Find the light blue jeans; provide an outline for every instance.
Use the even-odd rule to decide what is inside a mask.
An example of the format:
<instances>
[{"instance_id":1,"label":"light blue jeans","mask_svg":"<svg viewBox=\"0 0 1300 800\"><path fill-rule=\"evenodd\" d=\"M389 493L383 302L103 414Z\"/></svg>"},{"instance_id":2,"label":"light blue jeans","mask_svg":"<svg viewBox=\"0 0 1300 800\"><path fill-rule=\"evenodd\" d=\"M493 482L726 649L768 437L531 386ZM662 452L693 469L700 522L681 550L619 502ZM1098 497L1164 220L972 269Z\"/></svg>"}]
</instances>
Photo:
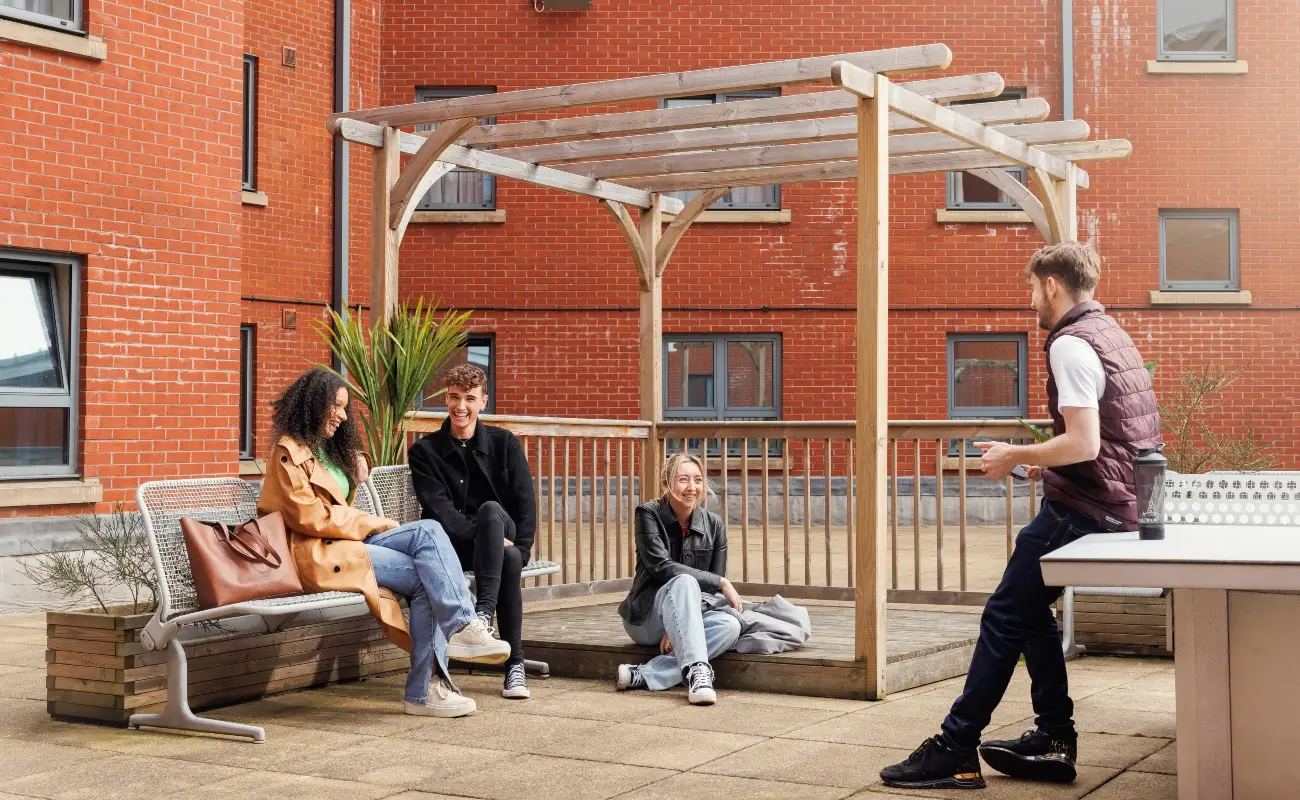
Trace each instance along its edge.
<instances>
[{"instance_id":1,"label":"light blue jeans","mask_svg":"<svg viewBox=\"0 0 1300 800\"><path fill-rule=\"evenodd\" d=\"M692 664L709 661L733 647L740 636L741 628L739 621L726 611L703 611L701 590L698 581L689 575L680 575L671 579L657 591L650 616L639 626L624 621L625 631L637 645L658 647L663 635L667 632L673 652L656 656L639 669L649 689L655 691L671 688L683 681L682 669Z\"/></svg>"},{"instance_id":2,"label":"light blue jeans","mask_svg":"<svg viewBox=\"0 0 1300 800\"><path fill-rule=\"evenodd\" d=\"M435 659L441 675L450 680L446 654L448 639L473 619L474 607L458 557L441 525L434 520L419 520L367 538L365 544L379 586L406 596L410 610L409 626L413 644L410 669L405 688L405 700L414 703L424 703L428 696Z\"/></svg>"}]
</instances>

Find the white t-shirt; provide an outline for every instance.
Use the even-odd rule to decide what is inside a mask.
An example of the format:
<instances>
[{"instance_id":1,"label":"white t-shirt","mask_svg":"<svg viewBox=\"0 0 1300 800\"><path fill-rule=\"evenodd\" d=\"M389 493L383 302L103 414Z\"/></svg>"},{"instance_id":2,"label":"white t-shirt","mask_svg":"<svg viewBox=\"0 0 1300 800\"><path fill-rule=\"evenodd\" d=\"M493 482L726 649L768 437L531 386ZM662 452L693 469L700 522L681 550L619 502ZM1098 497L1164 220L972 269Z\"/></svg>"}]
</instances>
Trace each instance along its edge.
<instances>
[{"instance_id":1,"label":"white t-shirt","mask_svg":"<svg viewBox=\"0 0 1300 800\"><path fill-rule=\"evenodd\" d=\"M1054 379L1058 388L1058 407L1097 408L1106 388L1106 377L1098 355L1088 343L1077 336L1063 335L1055 340L1050 349L1050 360Z\"/></svg>"}]
</instances>

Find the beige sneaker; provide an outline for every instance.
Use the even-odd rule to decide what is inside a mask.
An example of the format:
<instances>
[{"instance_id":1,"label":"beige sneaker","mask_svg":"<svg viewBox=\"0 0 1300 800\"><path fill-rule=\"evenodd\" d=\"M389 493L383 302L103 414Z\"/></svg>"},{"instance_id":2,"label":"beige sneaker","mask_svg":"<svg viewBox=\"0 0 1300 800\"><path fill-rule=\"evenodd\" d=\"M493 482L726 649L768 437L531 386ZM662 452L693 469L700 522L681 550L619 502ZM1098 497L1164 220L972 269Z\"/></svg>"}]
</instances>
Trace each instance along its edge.
<instances>
[{"instance_id":1,"label":"beige sneaker","mask_svg":"<svg viewBox=\"0 0 1300 800\"><path fill-rule=\"evenodd\" d=\"M473 699L462 696L443 679L439 677L434 680L430 688L430 694L423 704L404 701L403 708L405 714L450 718L468 715L476 711L476 704Z\"/></svg>"},{"instance_id":2,"label":"beige sneaker","mask_svg":"<svg viewBox=\"0 0 1300 800\"><path fill-rule=\"evenodd\" d=\"M494 664L501 664L509 659L511 649L509 644L494 637L490 629L479 616L475 615L462 629L453 634L448 643L447 658L467 662Z\"/></svg>"}]
</instances>

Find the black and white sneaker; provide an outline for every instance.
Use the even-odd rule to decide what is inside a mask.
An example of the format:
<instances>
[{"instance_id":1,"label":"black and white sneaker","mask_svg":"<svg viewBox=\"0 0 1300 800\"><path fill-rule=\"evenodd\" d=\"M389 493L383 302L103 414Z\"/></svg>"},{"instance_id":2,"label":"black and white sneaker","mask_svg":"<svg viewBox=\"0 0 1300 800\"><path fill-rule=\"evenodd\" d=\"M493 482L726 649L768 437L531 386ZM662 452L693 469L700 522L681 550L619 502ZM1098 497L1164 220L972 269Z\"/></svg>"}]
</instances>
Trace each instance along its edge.
<instances>
[{"instance_id":1,"label":"black and white sneaker","mask_svg":"<svg viewBox=\"0 0 1300 800\"><path fill-rule=\"evenodd\" d=\"M694 705L713 705L717 699L713 684L714 675L713 670L707 662L699 662L687 668L686 681L688 689L688 702Z\"/></svg>"},{"instance_id":2,"label":"black and white sneaker","mask_svg":"<svg viewBox=\"0 0 1300 800\"><path fill-rule=\"evenodd\" d=\"M1039 730L1025 731L1019 739L984 742L979 749L979 754L989 766L1011 777L1049 782L1068 783L1076 779L1077 738L1066 739L1053 737Z\"/></svg>"},{"instance_id":3,"label":"black and white sneaker","mask_svg":"<svg viewBox=\"0 0 1300 800\"><path fill-rule=\"evenodd\" d=\"M502 696L508 699L527 699L532 696L526 684L525 668L522 663L510 664L506 671L503 685Z\"/></svg>"},{"instance_id":4,"label":"black and white sneaker","mask_svg":"<svg viewBox=\"0 0 1300 800\"><path fill-rule=\"evenodd\" d=\"M638 666L630 664L621 664L618 668L616 688L619 691L623 691L648 688L646 681Z\"/></svg>"},{"instance_id":5,"label":"black and white sneaker","mask_svg":"<svg viewBox=\"0 0 1300 800\"><path fill-rule=\"evenodd\" d=\"M495 615L482 612L477 612L477 615L483 622L488 631L496 635L493 625Z\"/></svg>"},{"instance_id":6,"label":"black and white sneaker","mask_svg":"<svg viewBox=\"0 0 1300 800\"><path fill-rule=\"evenodd\" d=\"M905 761L881 769L880 776L885 785L900 788L923 789L980 789L986 787L980 771L979 757L974 754L962 755L952 750L940 735L926 739Z\"/></svg>"}]
</instances>

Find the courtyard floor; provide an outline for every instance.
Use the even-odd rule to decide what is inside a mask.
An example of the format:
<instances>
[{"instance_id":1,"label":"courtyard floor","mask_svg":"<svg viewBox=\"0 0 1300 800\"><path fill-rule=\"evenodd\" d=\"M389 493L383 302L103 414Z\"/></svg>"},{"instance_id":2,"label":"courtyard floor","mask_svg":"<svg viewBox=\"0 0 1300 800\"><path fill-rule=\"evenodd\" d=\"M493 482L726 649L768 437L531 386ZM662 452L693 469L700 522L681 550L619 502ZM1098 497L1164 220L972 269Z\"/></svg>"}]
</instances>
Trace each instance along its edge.
<instances>
[{"instance_id":1,"label":"courtyard floor","mask_svg":"<svg viewBox=\"0 0 1300 800\"><path fill-rule=\"evenodd\" d=\"M895 797L1067 798L1169 800L1176 796L1173 661L1084 657L1068 665L1080 737L1079 779L1071 786L1052 786L1015 781L986 770L989 787L981 793L929 791L892 794L878 783L877 773L931 735L960 688L961 678L925 686L875 703L725 691L714 708L690 707L682 692L617 694L609 684L556 678L531 680L532 700L510 702L499 697L499 676L458 675L460 687L480 704L478 713L455 721L412 717L400 712L400 676L285 694L212 712L215 716L265 725L266 745L151 731L133 731L53 721L45 714L44 619L42 613L0 616L0 800L23 797L75 800L82 798L314 798L348 800L467 798L577 800L725 797L782 800ZM995 716L989 737L1013 737L1032 725L1027 676L1021 668Z\"/></svg>"}]
</instances>

